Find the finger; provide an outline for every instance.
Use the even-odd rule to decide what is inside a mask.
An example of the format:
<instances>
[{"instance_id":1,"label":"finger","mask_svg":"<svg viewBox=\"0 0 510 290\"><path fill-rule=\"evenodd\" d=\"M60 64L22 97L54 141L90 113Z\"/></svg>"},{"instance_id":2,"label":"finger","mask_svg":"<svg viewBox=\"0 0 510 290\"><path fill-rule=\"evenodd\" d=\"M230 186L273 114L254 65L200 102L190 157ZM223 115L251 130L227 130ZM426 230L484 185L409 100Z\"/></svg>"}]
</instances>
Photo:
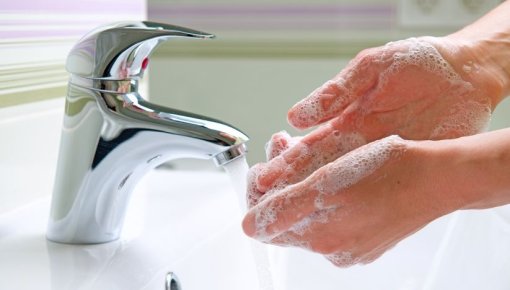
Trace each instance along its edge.
<instances>
[{"instance_id":1,"label":"finger","mask_svg":"<svg viewBox=\"0 0 510 290\"><path fill-rule=\"evenodd\" d=\"M269 161L278 156L290 147L296 144L303 137L291 137L286 131L282 131L272 135L271 139L266 144L265 148L266 156L267 160Z\"/></svg>"},{"instance_id":2,"label":"finger","mask_svg":"<svg viewBox=\"0 0 510 290\"><path fill-rule=\"evenodd\" d=\"M307 177L317 169L358 147L367 143L366 138L360 133L352 131L356 126L356 115L360 112L354 111L353 113L345 114L334 120L321 126L304 137L300 142L284 151L280 156L276 157L261 167L260 173L257 178L258 191L265 192L275 188L280 189L291 184L299 182Z\"/></svg>"},{"instance_id":3,"label":"finger","mask_svg":"<svg viewBox=\"0 0 510 290\"><path fill-rule=\"evenodd\" d=\"M310 222L324 221L324 215L331 213L331 208L335 206L324 207L321 198L324 193L322 188L318 186L330 171L329 166L325 166L316 171L313 175L301 182L287 187L270 195L265 195L260 198L259 203L248 212L243 221L243 228L246 234L262 241L269 241L287 231L299 231L300 226L308 221L305 219L310 219Z\"/></svg>"},{"instance_id":4,"label":"finger","mask_svg":"<svg viewBox=\"0 0 510 290\"><path fill-rule=\"evenodd\" d=\"M273 194L272 196L265 198L248 211L243 221L243 230L247 235L262 241L268 241L286 231L293 225L300 221L304 217L315 211L314 201L317 195L316 191L300 184L288 187L281 191Z\"/></svg>"},{"instance_id":5,"label":"finger","mask_svg":"<svg viewBox=\"0 0 510 290\"><path fill-rule=\"evenodd\" d=\"M271 160L275 157L279 155L289 147L296 143L302 137L291 137L287 132L284 131L273 134L270 140L266 145L266 150L267 160ZM247 180L247 201L248 209L256 205L264 194L258 190L256 184L256 180L259 174L262 164L257 164L252 167L248 173Z\"/></svg>"},{"instance_id":6,"label":"finger","mask_svg":"<svg viewBox=\"0 0 510 290\"><path fill-rule=\"evenodd\" d=\"M272 160L272 159L280 154L291 146L298 142L303 137L291 137L287 132L283 131L273 134L271 139L266 145L266 152L268 160ZM262 163L258 163L251 168L248 172L247 177L247 194L246 196L248 209L256 205L265 193L258 190L257 188L256 181L264 165Z\"/></svg>"},{"instance_id":7,"label":"finger","mask_svg":"<svg viewBox=\"0 0 510 290\"><path fill-rule=\"evenodd\" d=\"M367 113L363 100L357 100L346 109L340 116L317 128L302 138L302 140L263 166L257 179L258 191L265 192L272 189L278 189L302 181L319 168L335 160L347 153L363 145L390 135L402 135L406 133L400 129L403 123L400 119L393 122L384 122L386 112Z\"/></svg>"},{"instance_id":8,"label":"finger","mask_svg":"<svg viewBox=\"0 0 510 290\"><path fill-rule=\"evenodd\" d=\"M246 200L248 209L252 208L254 206L258 203L260 198L263 196L263 192L258 191L256 184L256 180L262 164L258 164L254 165L248 172L247 177L247 193Z\"/></svg>"},{"instance_id":9,"label":"finger","mask_svg":"<svg viewBox=\"0 0 510 290\"><path fill-rule=\"evenodd\" d=\"M373 54L367 53L361 53L358 57L351 62L347 67L331 80L326 82L307 97L292 107L288 113L288 122L297 129L305 129L320 124L337 116L354 100L366 94L376 84L378 77L378 72L377 67L374 62L374 58Z\"/></svg>"},{"instance_id":10,"label":"finger","mask_svg":"<svg viewBox=\"0 0 510 290\"><path fill-rule=\"evenodd\" d=\"M276 133L272 135L270 139L266 144L265 146L266 160L269 161L275 157L279 155L285 150L288 148L289 141L291 137L286 131L282 131Z\"/></svg>"}]
</instances>

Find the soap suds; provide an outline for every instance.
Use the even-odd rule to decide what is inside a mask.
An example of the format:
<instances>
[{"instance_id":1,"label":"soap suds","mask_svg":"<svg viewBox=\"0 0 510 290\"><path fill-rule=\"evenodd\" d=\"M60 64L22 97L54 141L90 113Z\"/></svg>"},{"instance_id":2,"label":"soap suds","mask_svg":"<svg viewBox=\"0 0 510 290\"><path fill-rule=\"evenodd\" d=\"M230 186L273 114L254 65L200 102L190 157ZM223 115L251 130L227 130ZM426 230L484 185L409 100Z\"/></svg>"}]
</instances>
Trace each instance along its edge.
<instances>
[{"instance_id":1,"label":"soap suds","mask_svg":"<svg viewBox=\"0 0 510 290\"><path fill-rule=\"evenodd\" d=\"M286 195L295 194L312 196L315 208L314 212L301 218L282 233L268 234L267 229L279 220L284 204L287 209L290 204L269 202L260 208L256 208L256 237L264 241L276 240L281 244L311 249L306 237L317 223L326 224L342 205L327 204L331 196L341 193L375 172L389 160L397 157L405 151L405 144L399 136L390 136L362 147L367 141L361 133L348 133L332 130L328 136L311 144L300 142L293 145L293 156L287 156L280 150L288 145L275 143L276 148L268 148L268 156L275 157L270 170L263 168L256 173L260 176L279 176L259 202L274 194L279 194L285 201ZM434 120L423 138L441 139L474 134L486 129L491 117L491 106L488 98L484 99L472 84L464 80L441 55L432 44L423 39L412 38L405 40L388 43L379 57L374 63L386 62L387 66L379 75L379 86L383 87L390 81L395 81L395 75L410 67L417 67L447 81L441 84L449 87L436 97L438 101L445 101L452 106L447 107L444 118ZM317 123L334 112L340 112L354 97L351 89L359 85L355 82L350 82L348 88L343 78L327 82L293 107L293 124L304 127ZM327 259L338 266L348 266L362 262L360 258L354 258L351 252L344 252L326 255ZM462 66L463 73L472 74L478 72L477 63L469 62ZM410 110L409 121L413 121L414 111ZM298 182L307 179L306 188ZM353 65L354 73L359 73ZM308 194L302 190L309 190ZM275 173L275 168L280 171ZM255 182L250 186L256 186Z\"/></svg>"},{"instance_id":2,"label":"soap suds","mask_svg":"<svg viewBox=\"0 0 510 290\"><path fill-rule=\"evenodd\" d=\"M491 109L489 104L470 100L457 104L450 109L450 112L441 122L439 126L435 128L431 134L431 139L442 139L453 136L464 136L476 134L487 130L491 119Z\"/></svg>"},{"instance_id":3,"label":"soap suds","mask_svg":"<svg viewBox=\"0 0 510 290\"><path fill-rule=\"evenodd\" d=\"M292 111L293 117L291 123L299 127L303 128L318 124L323 120L325 116L329 116L333 114L338 113L352 101L355 97L351 90L346 85L346 81L342 78L335 80L329 80L320 87L313 91L310 95L293 106ZM349 84L349 86L354 86L354 84Z\"/></svg>"},{"instance_id":4,"label":"soap suds","mask_svg":"<svg viewBox=\"0 0 510 290\"><path fill-rule=\"evenodd\" d=\"M389 43L384 46L389 51L393 51L402 47L407 47L407 51L398 51L393 54L392 62L388 69L381 74L381 80L384 81L388 79L393 75L410 66L416 66L438 75L442 78L451 81L456 81L461 80L461 78L431 43L419 38L409 38L409 39L392 42Z\"/></svg>"},{"instance_id":5,"label":"soap suds","mask_svg":"<svg viewBox=\"0 0 510 290\"><path fill-rule=\"evenodd\" d=\"M348 188L357 183L362 179L370 175L383 165L390 157L397 158L396 153L401 154L401 150L395 149L404 146L402 140L399 136L393 135L359 148L345 155L327 166L324 173L310 186L320 192L315 199L315 205L317 209L322 209L326 206L324 203L325 195L329 195L336 194Z\"/></svg>"},{"instance_id":6,"label":"soap suds","mask_svg":"<svg viewBox=\"0 0 510 290\"><path fill-rule=\"evenodd\" d=\"M337 209L335 208L328 208L330 209L326 209L318 211L317 211L308 216L307 216L300 221L293 225L289 230L289 231L294 233L300 236L302 236L309 230L310 226L314 223L319 223L326 224L329 220L329 216L334 213Z\"/></svg>"},{"instance_id":7,"label":"soap suds","mask_svg":"<svg viewBox=\"0 0 510 290\"><path fill-rule=\"evenodd\" d=\"M344 251L346 252L337 253L333 254L325 255L326 258L336 266L339 267L348 267L356 264L360 262L360 258L354 258L350 252Z\"/></svg>"},{"instance_id":8,"label":"soap suds","mask_svg":"<svg viewBox=\"0 0 510 290\"><path fill-rule=\"evenodd\" d=\"M279 170L280 176L273 182L273 186L264 195L272 195L272 193L279 191L288 186L301 181L305 179L318 169L327 164L335 160L346 153L367 143L365 139L360 133L342 133L335 130L331 135L326 138L316 141L312 146L301 142L296 143L292 148L293 156L290 158L283 156L279 156L273 159L271 165L270 169L263 166L258 171L258 177L266 177L274 173ZM296 162L297 158L300 162Z\"/></svg>"},{"instance_id":9,"label":"soap suds","mask_svg":"<svg viewBox=\"0 0 510 290\"><path fill-rule=\"evenodd\" d=\"M269 161L278 156L287 149L296 145L302 138L302 136L292 137L285 131L281 131L272 135L270 141L267 142L264 147L266 155L266 160Z\"/></svg>"},{"instance_id":10,"label":"soap suds","mask_svg":"<svg viewBox=\"0 0 510 290\"><path fill-rule=\"evenodd\" d=\"M269 241L280 233L268 233L267 228L276 222L284 207L294 206L290 203L289 195L297 195L301 196L310 195L314 200L314 204L317 210L311 214L302 218L296 223L290 227L289 231L293 232L299 235L303 235L313 223L327 223L331 214L338 210L325 204L325 197L330 195L339 194L344 190L360 181L374 172L384 164L390 157L398 158L398 152L402 152L403 143L401 138L397 136L390 136L357 149L336 160L320 170L316 171L310 178L312 184L296 184L289 186L278 192L279 199L270 200L262 206L255 208L255 220L256 234L257 238L263 241ZM310 190L318 192L314 196ZM265 200L268 196L264 196L261 200Z\"/></svg>"}]
</instances>

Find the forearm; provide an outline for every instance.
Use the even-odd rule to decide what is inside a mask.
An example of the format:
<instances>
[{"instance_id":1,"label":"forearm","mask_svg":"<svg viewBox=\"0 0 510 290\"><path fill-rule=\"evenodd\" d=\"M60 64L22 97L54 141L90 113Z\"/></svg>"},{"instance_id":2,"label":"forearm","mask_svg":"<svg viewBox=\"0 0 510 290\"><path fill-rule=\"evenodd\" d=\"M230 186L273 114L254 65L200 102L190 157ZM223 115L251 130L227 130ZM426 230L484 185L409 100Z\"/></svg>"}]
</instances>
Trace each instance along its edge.
<instances>
[{"instance_id":1,"label":"forearm","mask_svg":"<svg viewBox=\"0 0 510 290\"><path fill-rule=\"evenodd\" d=\"M476 70L476 67L469 67L471 62L475 65L481 66L488 71L490 75L494 76L494 80L487 80L494 83L492 89L499 91L495 92L496 97L494 100L495 104L499 103L502 99L510 94L510 23L509 19L510 11L510 0L508 0L503 3L477 21L450 35L446 38L462 43L466 50L470 51L472 60L467 59L462 69Z\"/></svg>"},{"instance_id":2,"label":"forearm","mask_svg":"<svg viewBox=\"0 0 510 290\"><path fill-rule=\"evenodd\" d=\"M510 204L510 128L456 139L437 141L425 141L418 145L423 149L424 154L430 154L429 168L442 173L436 175L438 179L430 182L437 182L437 200L445 203L446 212L461 209L476 209L487 208Z\"/></svg>"},{"instance_id":3,"label":"forearm","mask_svg":"<svg viewBox=\"0 0 510 290\"><path fill-rule=\"evenodd\" d=\"M465 144L457 145L463 149L459 154L466 163L466 171L470 175L465 177L467 178L472 189L467 193L471 195L466 199L470 202L465 204L464 208L486 208L509 204L510 202L510 128L500 130L478 135L467 137ZM461 143L462 139L456 142Z\"/></svg>"}]
</instances>

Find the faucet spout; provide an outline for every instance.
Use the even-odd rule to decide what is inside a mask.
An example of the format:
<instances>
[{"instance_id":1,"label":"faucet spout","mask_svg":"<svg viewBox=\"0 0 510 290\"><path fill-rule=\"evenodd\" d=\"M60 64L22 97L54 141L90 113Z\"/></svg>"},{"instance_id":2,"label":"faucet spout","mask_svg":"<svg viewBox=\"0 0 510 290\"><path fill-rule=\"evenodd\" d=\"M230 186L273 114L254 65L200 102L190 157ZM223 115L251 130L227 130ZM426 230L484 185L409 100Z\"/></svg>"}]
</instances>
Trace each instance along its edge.
<instances>
[{"instance_id":1,"label":"faucet spout","mask_svg":"<svg viewBox=\"0 0 510 290\"><path fill-rule=\"evenodd\" d=\"M137 70L129 70L136 73L123 76L114 68L123 54L122 50L112 59L110 64L101 63L104 74L90 75L77 67L76 58L72 56L68 58L68 69L72 68L69 82L59 156L47 235L48 239L56 242L80 244L103 243L119 239L127 207L132 191L142 176L152 169L169 160L184 157L207 159L213 159L217 165L223 165L245 154L248 138L244 133L232 126L219 120L150 103L138 94L138 83L141 73ZM96 41L105 30L112 37L111 27L97 30L82 40L86 42L94 38L98 47L104 45ZM178 27L181 31L173 31L174 35L186 36L209 35ZM126 45L126 50L132 55L139 55L133 49L133 45ZM134 34L148 32L143 29L129 31ZM76 55L76 49L84 46L81 41L71 53ZM95 56L89 60L93 62L106 56ZM142 54L145 58L151 51L146 51ZM152 34L153 26L146 29ZM163 27L177 27L159 24ZM115 29L119 30L119 25L114 25ZM142 41L152 41L150 37ZM82 66L95 66L95 63ZM126 32L120 28L122 32L120 37ZM131 39L140 39L137 35ZM155 38L161 37L158 33Z\"/></svg>"}]
</instances>

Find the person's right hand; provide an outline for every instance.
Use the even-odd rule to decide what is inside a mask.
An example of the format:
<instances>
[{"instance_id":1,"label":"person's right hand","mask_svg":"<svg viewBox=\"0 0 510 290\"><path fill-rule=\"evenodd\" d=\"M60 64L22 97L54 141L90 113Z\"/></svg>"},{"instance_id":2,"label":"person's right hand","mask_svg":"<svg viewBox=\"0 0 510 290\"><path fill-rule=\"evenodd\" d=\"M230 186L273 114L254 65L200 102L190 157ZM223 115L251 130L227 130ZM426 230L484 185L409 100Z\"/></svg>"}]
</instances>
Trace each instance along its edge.
<instances>
[{"instance_id":1,"label":"person's right hand","mask_svg":"<svg viewBox=\"0 0 510 290\"><path fill-rule=\"evenodd\" d=\"M478 55L465 44L448 38L438 38L427 37L410 39L391 43L384 46L363 51L340 73L289 110L288 119L292 126L302 129L318 125L320 126L267 163L255 165L250 174L251 187L249 196L260 196L273 189L279 189L304 179L317 169L350 151L365 144L390 135L398 135L405 139L414 140L433 139L445 139L474 134L482 131L486 128L492 111L505 92L490 68L483 66Z\"/></svg>"}]
</instances>

